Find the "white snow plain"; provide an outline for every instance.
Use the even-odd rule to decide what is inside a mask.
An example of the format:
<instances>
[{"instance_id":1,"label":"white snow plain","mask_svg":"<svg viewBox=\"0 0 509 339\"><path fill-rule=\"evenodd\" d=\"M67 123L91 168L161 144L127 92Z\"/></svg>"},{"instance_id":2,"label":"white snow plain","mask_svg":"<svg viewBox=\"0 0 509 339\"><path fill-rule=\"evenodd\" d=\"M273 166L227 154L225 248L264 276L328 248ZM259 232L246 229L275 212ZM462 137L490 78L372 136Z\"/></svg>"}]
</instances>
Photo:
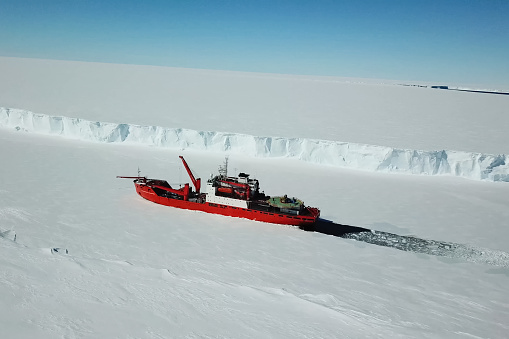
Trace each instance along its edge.
<instances>
[{"instance_id":1,"label":"white snow plain","mask_svg":"<svg viewBox=\"0 0 509 339\"><path fill-rule=\"evenodd\" d=\"M508 154L506 140L508 96L473 93L452 93L424 89L337 79L254 74L1 58L0 130L0 266L0 325L2 337L23 338L259 338L374 338L505 338L509 330L508 258L509 184L492 177L455 177L453 172L437 176L393 174L357 170L329 162L331 143L375 148L448 152L458 150L466 154ZM266 194L290 194L320 208L324 219L404 236L468 245L490 260L469 261L464 257L442 257L394 249L287 227L170 208L153 204L136 196L132 181L115 179L115 175L135 175L139 165L144 175L176 182L189 181L177 158L182 154L203 179L216 170L226 154L230 155L230 170L247 172L259 179ZM429 114L438 117L435 130L421 131L423 107L438 96L447 109ZM191 100L172 109L138 109L193 96L218 103L234 103L230 111ZM303 148L288 154L288 140L298 140L300 145L316 140L312 153ZM256 139L286 140L281 148L256 148ZM379 112L360 111L379 102L388 93L395 94ZM162 143L162 129L182 131L179 138ZM267 102L286 110L279 115L261 110ZM350 100L351 106L342 108L331 93ZM252 117L246 122L231 112L243 109ZM122 123L130 134L111 134ZM311 117L302 111L301 103L315 110ZM384 132L402 131L391 140ZM385 119L395 113L395 128ZM139 99L138 108L122 110ZM399 113L383 109L400 105ZM200 139L200 130L214 134ZM481 107L486 120L477 118ZM401 112L406 112L406 119L396 119ZM463 119L458 120L454 112L461 111ZM223 148L227 137L231 148ZM104 88L104 98L96 96ZM229 96L215 98L220 92Z\"/></svg>"}]
</instances>

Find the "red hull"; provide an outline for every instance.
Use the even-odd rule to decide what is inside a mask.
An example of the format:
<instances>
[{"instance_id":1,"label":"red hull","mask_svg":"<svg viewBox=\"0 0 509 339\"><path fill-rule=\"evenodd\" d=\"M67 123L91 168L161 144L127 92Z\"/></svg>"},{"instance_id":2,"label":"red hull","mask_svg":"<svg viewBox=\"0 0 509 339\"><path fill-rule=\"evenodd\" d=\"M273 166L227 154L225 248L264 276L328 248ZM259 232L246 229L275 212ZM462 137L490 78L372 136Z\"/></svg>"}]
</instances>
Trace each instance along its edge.
<instances>
[{"instance_id":1,"label":"red hull","mask_svg":"<svg viewBox=\"0 0 509 339\"><path fill-rule=\"evenodd\" d=\"M157 195L152 188L146 185L142 185L135 183L136 190L139 195L148 200L159 204L183 209L194 210L221 215L248 219L258 221L279 224L298 226L305 226L314 224L319 216L319 210L315 208L307 208L311 215L289 215L242 208L218 204L214 204L206 202L202 203L164 197Z\"/></svg>"}]
</instances>

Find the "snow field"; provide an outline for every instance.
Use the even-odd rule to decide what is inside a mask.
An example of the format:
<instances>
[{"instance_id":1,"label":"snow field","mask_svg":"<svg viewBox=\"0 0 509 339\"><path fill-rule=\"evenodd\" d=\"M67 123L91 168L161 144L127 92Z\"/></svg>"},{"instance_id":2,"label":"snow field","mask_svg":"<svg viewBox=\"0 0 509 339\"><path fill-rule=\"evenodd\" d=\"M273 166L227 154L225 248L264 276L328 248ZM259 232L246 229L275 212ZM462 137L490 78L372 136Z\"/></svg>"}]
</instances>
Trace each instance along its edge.
<instances>
[{"instance_id":1,"label":"snow field","mask_svg":"<svg viewBox=\"0 0 509 339\"><path fill-rule=\"evenodd\" d=\"M449 91L434 89L401 86L399 81L235 72L132 65L125 65L0 57L0 107L17 108L51 116L61 116L84 119L93 122L128 123L132 125L173 127L197 131L219 131L254 136L275 136L290 139L328 140L367 145L379 145L402 150L453 150L486 154L509 154L506 138L509 121L509 96ZM467 84L447 84L453 87Z\"/></svg>"},{"instance_id":2,"label":"snow field","mask_svg":"<svg viewBox=\"0 0 509 339\"><path fill-rule=\"evenodd\" d=\"M224 153L142 147L128 144L98 144L4 130L0 132L0 157L9 160L0 169L2 178L24 178L23 186L19 180L4 181L0 193L2 230L13 229L18 240L0 239L0 263L4 269L0 274L0 300L10 307L0 307L3 330L20 338L65 336L87 338L112 336L125 337L281 337L312 338L407 337L424 338L473 336L503 338L507 330L506 320L509 314L506 284L509 273L506 268L470 263L458 258L443 258L397 250L281 226L169 208L151 203L138 197L130 180L115 179L115 175L131 175L141 166L142 174L178 181L179 154L183 154L194 171L205 177L221 163ZM396 176L319 166L290 159L265 158L254 160L248 156L230 155L231 169L246 170L261 180L262 188L269 194L287 193L304 199L307 204L321 207L323 217L336 221L404 235L468 244L508 251L506 222L509 216L503 202L509 187L495 183L471 181L448 177ZM51 253L50 248L68 248L69 254Z\"/></svg>"},{"instance_id":3,"label":"snow field","mask_svg":"<svg viewBox=\"0 0 509 339\"><path fill-rule=\"evenodd\" d=\"M254 157L277 157L294 158L313 163L368 171L428 175L448 175L477 180L500 181L509 181L509 163L507 155L502 154L498 155L461 152L451 150L433 151L412 150L344 142L296 138L254 136L243 134L212 131L200 131L178 128L168 128L157 126L145 126L88 121L83 119L45 115L17 109L0 108L0 127L11 128L18 130L47 135L57 135L74 139L105 143L126 143L160 147L243 154Z\"/></svg>"},{"instance_id":4,"label":"snow field","mask_svg":"<svg viewBox=\"0 0 509 339\"><path fill-rule=\"evenodd\" d=\"M0 59L0 157L0 336L12 338L466 338L506 338L509 331L508 261L509 245L509 186L507 182L507 136L509 96L448 91L400 86L391 81L260 74L11 58ZM139 166L144 176L166 179L174 185L189 180L177 156L184 155L194 172L205 180L229 154L232 173L247 172L260 180L262 190L271 195L287 194L303 199L307 205L320 207L324 219L374 230L355 240L305 232L298 229L159 206L137 197L131 180L114 179L118 175L136 175ZM389 175L385 172L417 175Z\"/></svg>"}]
</instances>

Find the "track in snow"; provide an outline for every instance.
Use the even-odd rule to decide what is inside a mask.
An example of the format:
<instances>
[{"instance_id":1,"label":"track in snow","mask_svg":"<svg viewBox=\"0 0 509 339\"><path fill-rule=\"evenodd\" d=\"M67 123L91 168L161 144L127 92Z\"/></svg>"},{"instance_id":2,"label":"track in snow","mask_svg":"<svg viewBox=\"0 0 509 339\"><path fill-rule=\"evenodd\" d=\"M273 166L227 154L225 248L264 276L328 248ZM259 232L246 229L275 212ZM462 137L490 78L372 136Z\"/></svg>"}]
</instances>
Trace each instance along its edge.
<instances>
[{"instance_id":1,"label":"track in snow","mask_svg":"<svg viewBox=\"0 0 509 339\"><path fill-rule=\"evenodd\" d=\"M464 260L471 262L505 267L509 267L509 253L501 251L496 251L468 245L439 241L423 239L411 236L403 236L391 233L367 229L365 228L339 224L323 219L319 219L312 229L305 229L303 230L331 235L347 239L351 239L371 244L394 248L399 250Z\"/></svg>"}]
</instances>

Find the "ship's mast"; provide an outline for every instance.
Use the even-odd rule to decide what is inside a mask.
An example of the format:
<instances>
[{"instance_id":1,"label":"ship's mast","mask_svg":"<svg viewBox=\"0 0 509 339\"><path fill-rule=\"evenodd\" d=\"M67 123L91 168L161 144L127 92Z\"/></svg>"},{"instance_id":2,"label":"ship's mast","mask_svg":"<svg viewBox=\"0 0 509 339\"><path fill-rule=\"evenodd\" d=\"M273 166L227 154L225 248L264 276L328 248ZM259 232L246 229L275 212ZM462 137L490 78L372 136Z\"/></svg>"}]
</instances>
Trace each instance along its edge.
<instances>
[{"instance_id":1,"label":"ship's mast","mask_svg":"<svg viewBox=\"0 0 509 339\"><path fill-rule=\"evenodd\" d=\"M225 159L223 165L220 165L218 171L221 176L227 177L228 165L228 156L225 156Z\"/></svg>"}]
</instances>

